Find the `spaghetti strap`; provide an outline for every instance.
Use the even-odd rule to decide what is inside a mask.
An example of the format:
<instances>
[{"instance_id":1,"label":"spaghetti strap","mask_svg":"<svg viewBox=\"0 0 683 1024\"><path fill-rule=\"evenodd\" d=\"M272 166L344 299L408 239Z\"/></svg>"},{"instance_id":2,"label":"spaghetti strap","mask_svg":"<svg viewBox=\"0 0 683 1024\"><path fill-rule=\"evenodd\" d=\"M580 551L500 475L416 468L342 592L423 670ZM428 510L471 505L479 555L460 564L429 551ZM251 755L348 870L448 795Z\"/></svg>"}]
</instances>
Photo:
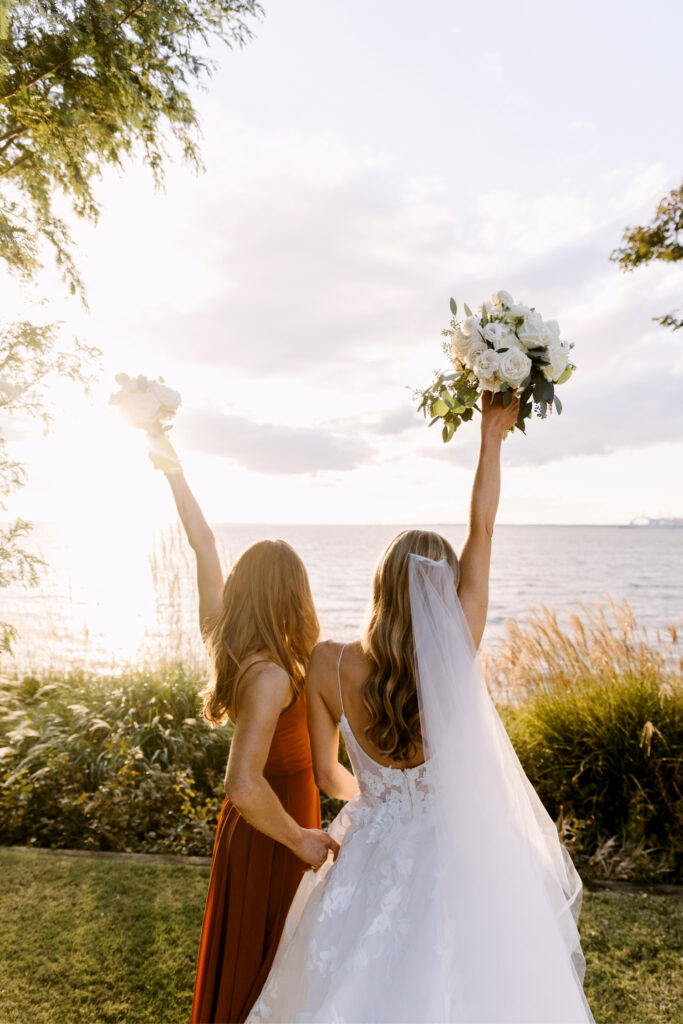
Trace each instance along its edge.
<instances>
[{"instance_id":1,"label":"spaghetti strap","mask_svg":"<svg viewBox=\"0 0 683 1024\"><path fill-rule=\"evenodd\" d=\"M262 663L271 663L271 659L258 659L251 662L239 672L234 684L235 689L241 680L243 675L251 668L255 665Z\"/></svg>"},{"instance_id":2,"label":"spaghetti strap","mask_svg":"<svg viewBox=\"0 0 683 1024\"><path fill-rule=\"evenodd\" d=\"M340 701L341 707L342 717L345 717L341 681L340 669L342 657L346 646L346 644L343 644L340 651L337 668L337 672L339 692Z\"/></svg>"},{"instance_id":3,"label":"spaghetti strap","mask_svg":"<svg viewBox=\"0 0 683 1024\"><path fill-rule=\"evenodd\" d=\"M233 691L232 702L235 714L237 711L237 688L243 677L253 666L263 663L271 663L276 664L270 659L256 659L250 663L239 672L233 685Z\"/></svg>"}]
</instances>

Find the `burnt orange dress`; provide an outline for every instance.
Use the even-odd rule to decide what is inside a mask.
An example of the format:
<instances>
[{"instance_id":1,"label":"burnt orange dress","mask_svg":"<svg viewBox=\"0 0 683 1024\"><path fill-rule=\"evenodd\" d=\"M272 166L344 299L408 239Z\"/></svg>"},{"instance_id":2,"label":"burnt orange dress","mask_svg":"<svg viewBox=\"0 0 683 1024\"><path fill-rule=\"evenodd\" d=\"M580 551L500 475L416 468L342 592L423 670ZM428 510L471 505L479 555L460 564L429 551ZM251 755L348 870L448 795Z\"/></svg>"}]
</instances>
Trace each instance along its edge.
<instances>
[{"instance_id":1,"label":"burnt orange dress","mask_svg":"<svg viewBox=\"0 0 683 1024\"><path fill-rule=\"evenodd\" d=\"M226 797L221 810L213 851L208 893L202 928L191 1018L192 1024L231 1024L244 1021L263 986L270 969L291 903L306 866L286 847L250 826ZM314 781L304 698L302 694L279 718L264 771L265 776L288 813L304 828L321 828L319 792Z\"/></svg>"}]
</instances>

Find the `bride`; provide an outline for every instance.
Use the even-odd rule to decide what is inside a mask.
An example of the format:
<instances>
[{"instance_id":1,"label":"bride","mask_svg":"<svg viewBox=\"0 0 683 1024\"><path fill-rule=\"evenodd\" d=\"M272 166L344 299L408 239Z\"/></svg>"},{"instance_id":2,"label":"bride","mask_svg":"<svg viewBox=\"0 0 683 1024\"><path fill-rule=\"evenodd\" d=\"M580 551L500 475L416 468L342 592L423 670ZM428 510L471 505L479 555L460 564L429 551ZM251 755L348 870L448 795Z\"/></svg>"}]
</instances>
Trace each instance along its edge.
<instances>
[{"instance_id":1,"label":"bride","mask_svg":"<svg viewBox=\"0 0 683 1024\"><path fill-rule=\"evenodd\" d=\"M348 802L328 831L342 846L336 862L324 861L317 872L305 875L292 905L270 975L247 1020L277 1022L481 1022L532 1024L593 1021L582 989L583 959L576 925L582 885L553 824L523 772L489 696L476 655L486 621L492 531L500 492L500 451L503 434L517 419L517 402L506 408L486 394L483 399L481 451L472 494L469 529L460 559L439 533L407 530L391 540L376 566L369 623L362 641L346 645L329 642L315 648L305 685L315 774L321 789ZM356 780L337 760L339 730L344 739Z\"/></svg>"}]
</instances>

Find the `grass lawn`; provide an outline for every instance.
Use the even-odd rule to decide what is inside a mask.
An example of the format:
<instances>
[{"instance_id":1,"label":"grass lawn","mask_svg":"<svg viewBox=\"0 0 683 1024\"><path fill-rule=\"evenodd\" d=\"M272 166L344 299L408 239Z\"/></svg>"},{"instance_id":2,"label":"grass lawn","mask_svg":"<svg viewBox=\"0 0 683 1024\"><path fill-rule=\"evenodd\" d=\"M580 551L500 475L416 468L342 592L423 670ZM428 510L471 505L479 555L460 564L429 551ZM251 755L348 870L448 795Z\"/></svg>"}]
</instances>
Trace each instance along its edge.
<instances>
[{"instance_id":1,"label":"grass lawn","mask_svg":"<svg viewBox=\"0 0 683 1024\"><path fill-rule=\"evenodd\" d=\"M104 1022L171 1024L189 1020L196 952L209 869L179 865L131 863L0 850L0 1021L4 1024L97 1024ZM674 898L638 894L586 893L581 928L588 965L586 991L597 1021L630 1024L676 1024L683 1020L683 984L679 968L683 927L683 902Z\"/></svg>"}]
</instances>

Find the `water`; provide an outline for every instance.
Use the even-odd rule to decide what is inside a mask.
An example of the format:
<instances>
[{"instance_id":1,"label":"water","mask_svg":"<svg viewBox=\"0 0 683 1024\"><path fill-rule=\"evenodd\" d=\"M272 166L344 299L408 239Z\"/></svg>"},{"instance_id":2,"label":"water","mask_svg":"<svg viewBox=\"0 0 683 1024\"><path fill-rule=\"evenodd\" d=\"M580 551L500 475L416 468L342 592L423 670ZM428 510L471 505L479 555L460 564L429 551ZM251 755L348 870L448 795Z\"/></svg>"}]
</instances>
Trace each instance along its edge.
<instances>
[{"instance_id":1,"label":"water","mask_svg":"<svg viewBox=\"0 0 683 1024\"><path fill-rule=\"evenodd\" d=\"M168 533L118 544L114 538L105 549L92 550L83 537L65 538L54 525L44 524L36 528L33 543L51 565L38 591L11 589L0 592L0 617L14 623L22 633L11 664L20 668L63 667L81 664L99 667L157 652L201 655L197 634L193 560L188 548L168 541ZM563 624L579 603L591 605L609 595L616 601L629 601L639 622L654 635L670 623L680 624L683 613L683 529L605 526L497 526L494 539L489 610L484 646L496 645L508 619L522 619L527 611L543 604L555 607ZM289 540L306 562L324 634L345 640L358 635L368 605L372 572L381 549L400 527L390 525L218 525L214 529L226 563L248 544L265 536ZM464 525L433 525L459 549L464 538ZM153 575L148 556L155 547L158 568ZM6 669L11 661L4 655L1 663Z\"/></svg>"}]
</instances>

